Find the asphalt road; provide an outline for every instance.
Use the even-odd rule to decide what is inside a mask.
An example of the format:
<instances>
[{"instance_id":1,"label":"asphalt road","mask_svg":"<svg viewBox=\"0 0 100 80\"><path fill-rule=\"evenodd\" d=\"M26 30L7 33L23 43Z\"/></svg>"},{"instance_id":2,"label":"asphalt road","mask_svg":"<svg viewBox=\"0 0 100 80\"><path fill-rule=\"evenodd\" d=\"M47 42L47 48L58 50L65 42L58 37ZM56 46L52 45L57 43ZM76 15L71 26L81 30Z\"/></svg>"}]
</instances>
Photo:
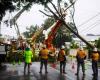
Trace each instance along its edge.
<instances>
[{"instance_id":1,"label":"asphalt road","mask_svg":"<svg viewBox=\"0 0 100 80\"><path fill-rule=\"evenodd\" d=\"M1 70L0 68L0 80L96 80L94 79L93 79L91 65L92 64L88 63L90 64L86 63L86 74L84 77L81 71L81 70L80 68L80 72L79 76L75 76L76 70L76 63L73 62L67 63L66 68L66 70L67 74L60 74L59 68L59 64L56 64L58 65L52 67L52 65L50 64L48 64L48 74L46 74L43 68L43 72L41 75L39 72L40 67L40 63L38 62L33 62L31 66L31 71L29 74L27 71L25 75L24 72L24 63L21 63L21 65L18 65L17 63L14 65L6 63L2 68ZM99 73L98 80L100 80L100 75ZM74 63L74 68L72 68L73 63ZM100 69L99 72L100 74Z\"/></svg>"}]
</instances>

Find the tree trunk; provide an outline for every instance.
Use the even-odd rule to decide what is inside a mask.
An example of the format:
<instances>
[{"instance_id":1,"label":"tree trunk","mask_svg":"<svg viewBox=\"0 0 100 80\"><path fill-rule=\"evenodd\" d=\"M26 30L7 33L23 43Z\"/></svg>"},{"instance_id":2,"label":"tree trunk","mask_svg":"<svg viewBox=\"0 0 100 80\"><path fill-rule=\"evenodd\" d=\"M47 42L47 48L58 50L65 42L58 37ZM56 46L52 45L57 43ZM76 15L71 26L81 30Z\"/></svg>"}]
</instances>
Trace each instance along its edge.
<instances>
[{"instance_id":1,"label":"tree trunk","mask_svg":"<svg viewBox=\"0 0 100 80\"><path fill-rule=\"evenodd\" d=\"M89 46L89 47L94 48L94 46L88 42L76 32L68 26L64 20L61 20L62 22L65 26L67 28L73 33L80 39Z\"/></svg>"}]
</instances>

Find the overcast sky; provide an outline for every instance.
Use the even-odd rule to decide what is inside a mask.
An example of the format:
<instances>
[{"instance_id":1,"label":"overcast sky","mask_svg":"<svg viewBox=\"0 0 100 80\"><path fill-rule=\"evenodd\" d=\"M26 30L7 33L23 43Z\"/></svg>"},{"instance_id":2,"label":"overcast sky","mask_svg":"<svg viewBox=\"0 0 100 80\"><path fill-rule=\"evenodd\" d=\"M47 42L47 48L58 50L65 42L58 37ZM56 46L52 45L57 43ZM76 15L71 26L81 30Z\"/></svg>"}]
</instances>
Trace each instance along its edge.
<instances>
[{"instance_id":1,"label":"overcast sky","mask_svg":"<svg viewBox=\"0 0 100 80\"><path fill-rule=\"evenodd\" d=\"M76 4L75 5L75 11L76 9L75 16L75 21L79 31L81 34L85 34L89 33L96 34L100 34L100 0L78 0ZM84 23L85 21L85 24L81 26L78 26Z\"/></svg>"},{"instance_id":2,"label":"overcast sky","mask_svg":"<svg viewBox=\"0 0 100 80\"><path fill-rule=\"evenodd\" d=\"M77 2L75 4L75 22L80 34L82 34L83 35L92 33L93 34L100 34L100 26L99 28L100 24L100 0L77 0ZM27 11L24 12L17 21L19 26L20 30L21 33L27 29L24 27L32 25L36 25L36 24L40 26L43 22L44 24L44 21L47 17L38 11L38 10L42 10L43 8L43 7L39 5L35 5L30 9L31 10L27 12ZM5 34L15 36L16 34L16 32L14 28L4 27L6 26L2 25L3 26L1 30L2 34ZM8 18L9 18L9 16L5 17Z\"/></svg>"}]
</instances>

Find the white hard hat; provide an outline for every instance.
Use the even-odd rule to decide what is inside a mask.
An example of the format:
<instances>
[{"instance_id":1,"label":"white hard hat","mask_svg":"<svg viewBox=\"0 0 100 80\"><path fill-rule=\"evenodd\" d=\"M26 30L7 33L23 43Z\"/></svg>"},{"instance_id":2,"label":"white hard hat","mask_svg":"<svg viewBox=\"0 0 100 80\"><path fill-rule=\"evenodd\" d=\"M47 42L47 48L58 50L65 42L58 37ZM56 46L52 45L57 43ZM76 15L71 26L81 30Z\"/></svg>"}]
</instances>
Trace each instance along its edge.
<instances>
[{"instance_id":1,"label":"white hard hat","mask_svg":"<svg viewBox=\"0 0 100 80\"><path fill-rule=\"evenodd\" d=\"M97 51L97 48L94 48L93 51Z\"/></svg>"},{"instance_id":2,"label":"white hard hat","mask_svg":"<svg viewBox=\"0 0 100 80\"><path fill-rule=\"evenodd\" d=\"M83 47L80 47L80 50L83 50Z\"/></svg>"},{"instance_id":3,"label":"white hard hat","mask_svg":"<svg viewBox=\"0 0 100 80\"><path fill-rule=\"evenodd\" d=\"M46 45L41 46L44 48L46 48Z\"/></svg>"},{"instance_id":4,"label":"white hard hat","mask_svg":"<svg viewBox=\"0 0 100 80\"><path fill-rule=\"evenodd\" d=\"M66 47L62 46L61 45L61 49L64 49Z\"/></svg>"}]
</instances>

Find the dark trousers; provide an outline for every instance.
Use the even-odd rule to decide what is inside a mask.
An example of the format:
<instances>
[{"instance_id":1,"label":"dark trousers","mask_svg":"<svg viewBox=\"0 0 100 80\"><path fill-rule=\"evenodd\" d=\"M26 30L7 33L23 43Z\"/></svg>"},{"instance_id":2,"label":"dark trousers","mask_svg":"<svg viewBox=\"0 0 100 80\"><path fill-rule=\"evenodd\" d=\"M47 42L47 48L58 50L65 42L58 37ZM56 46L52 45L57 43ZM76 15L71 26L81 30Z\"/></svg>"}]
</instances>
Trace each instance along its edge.
<instances>
[{"instance_id":1,"label":"dark trousers","mask_svg":"<svg viewBox=\"0 0 100 80\"><path fill-rule=\"evenodd\" d=\"M92 68L94 76L98 76L98 62L96 61L92 61Z\"/></svg>"},{"instance_id":2,"label":"dark trousers","mask_svg":"<svg viewBox=\"0 0 100 80\"><path fill-rule=\"evenodd\" d=\"M85 66L84 61L82 62L77 62L77 74L79 74L80 66L82 67L82 71L84 75L85 73Z\"/></svg>"},{"instance_id":3,"label":"dark trousers","mask_svg":"<svg viewBox=\"0 0 100 80\"><path fill-rule=\"evenodd\" d=\"M48 60L42 59L41 58L40 65L40 72L42 72L43 64L45 68L45 72L47 72L47 64Z\"/></svg>"},{"instance_id":4,"label":"dark trousers","mask_svg":"<svg viewBox=\"0 0 100 80\"><path fill-rule=\"evenodd\" d=\"M66 62L64 61L60 61L60 72L63 72L61 71L65 72Z\"/></svg>"},{"instance_id":5,"label":"dark trousers","mask_svg":"<svg viewBox=\"0 0 100 80\"><path fill-rule=\"evenodd\" d=\"M28 72L30 72L30 63L25 63L24 66L24 74L26 71L27 64L28 66Z\"/></svg>"}]
</instances>

